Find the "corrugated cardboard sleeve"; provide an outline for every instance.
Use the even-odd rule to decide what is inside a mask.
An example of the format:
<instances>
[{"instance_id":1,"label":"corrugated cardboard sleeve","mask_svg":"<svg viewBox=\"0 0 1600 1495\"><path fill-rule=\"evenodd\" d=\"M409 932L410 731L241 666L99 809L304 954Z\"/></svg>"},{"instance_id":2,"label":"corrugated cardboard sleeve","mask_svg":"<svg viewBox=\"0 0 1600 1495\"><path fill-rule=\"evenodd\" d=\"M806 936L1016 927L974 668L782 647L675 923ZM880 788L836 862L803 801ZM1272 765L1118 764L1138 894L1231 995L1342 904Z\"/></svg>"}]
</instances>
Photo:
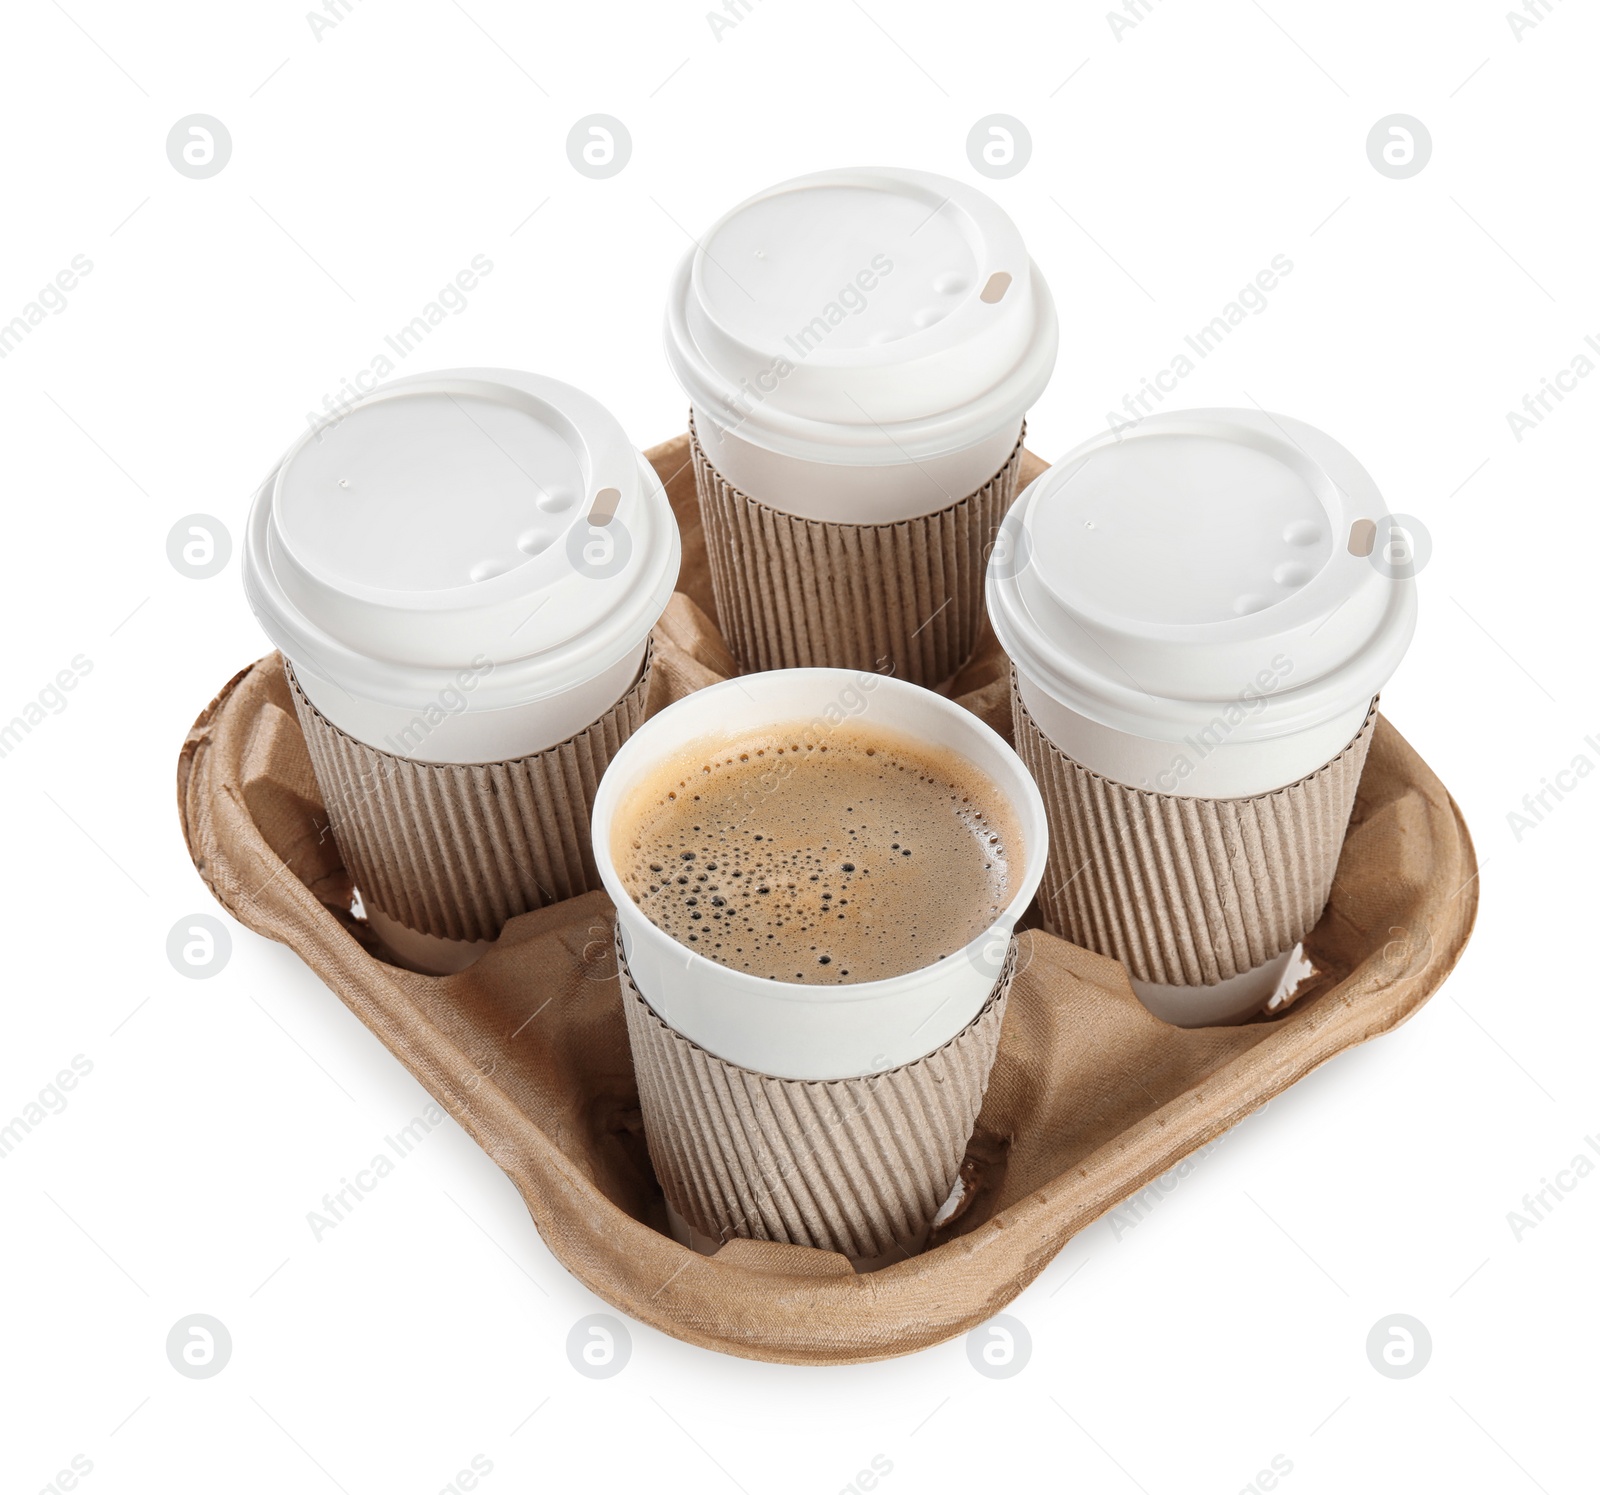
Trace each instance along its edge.
<instances>
[{"instance_id":1,"label":"corrugated cardboard sleeve","mask_svg":"<svg viewBox=\"0 0 1600 1495\"><path fill-rule=\"evenodd\" d=\"M780 1079L726 1062L671 1028L654 1012L633 982L618 942L618 970L650 1156L667 1199L693 1228L717 1242L740 1237L815 1247L855 1258L880 1258L908 1242L919 1242L957 1181L997 1050L1017 952L1013 943L993 992L978 1015L948 1043L911 1064L860 1078L821 1082Z\"/></svg>"},{"instance_id":2,"label":"corrugated cardboard sleeve","mask_svg":"<svg viewBox=\"0 0 1600 1495\"><path fill-rule=\"evenodd\" d=\"M492 940L510 917L600 887L590 842L590 815L598 783L610 760L647 714L652 662L648 648L638 680L616 704L587 728L544 751L510 761L464 765L417 762L360 743L327 720L305 695L287 662L285 669L334 840L364 901L414 931L458 941Z\"/></svg>"},{"instance_id":3,"label":"corrugated cardboard sleeve","mask_svg":"<svg viewBox=\"0 0 1600 1495\"><path fill-rule=\"evenodd\" d=\"M1331 762L1292 785L1262 796L1221 800L1169 795L1128 787L1093 772L1063 754L1040 730L1022 700L1012 673L1012 702L1016 746L1044 796L1051 836L1049 864L1040 897L1048 928L1081 945L1120 960L1137 980L1166 985L1213 985L1271 960L1310 934L1326 904L1377 718L1376 701L1356 737Z\"/></svg>"},{"instance_id":4,"label":"corrugated cardboard sleeve","mask_svg":"<svg viewBox=\"0 0 1600 1495\"><path fill-rule=\"evenodd\" d=\"M747 672L801 666L833 666L888 673L932 689L949 684L972 654L985 617L983 593L988 547L1016 494L1023 447L1021 437L1004 466L981 489L933 513L889 525L833 523L795 517L773 508L729 485L706 458L691 428L691 448L719 624L733 653Z\"/></svg>"}]
</instances>

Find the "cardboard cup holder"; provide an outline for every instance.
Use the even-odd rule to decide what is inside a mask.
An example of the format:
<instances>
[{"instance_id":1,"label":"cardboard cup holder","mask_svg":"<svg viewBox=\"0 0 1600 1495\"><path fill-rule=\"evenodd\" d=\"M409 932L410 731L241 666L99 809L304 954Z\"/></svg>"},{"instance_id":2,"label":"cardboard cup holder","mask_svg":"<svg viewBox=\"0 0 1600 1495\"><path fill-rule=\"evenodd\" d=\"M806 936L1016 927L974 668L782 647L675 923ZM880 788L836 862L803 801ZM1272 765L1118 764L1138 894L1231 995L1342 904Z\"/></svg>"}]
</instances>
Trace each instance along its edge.
<instances>
[{"instance_id":1,"label":"cardboard cup holder","mask_svg":"<svg viewBox=\"0 0 1600 1495\"><path fill-rule=\"evenodd\" d=\"M351 912L356 887L333 838L281 659L271 654L231 679L192 727L178 761L178 806L192 860L217 899L248 927L291 946L514 1182L548 1248L586 1285L621 1311L690 1343L749 1358L800 1364L837 1364L902 1355L966 1332L1004 1308L1076 1233L1341 1051L1394 1028L1425 1003L1468 942L1477 905L1476 863L1469 835L1446 789L1385 719L1377 716L1326 908L1303 944L1313 970L1286 1011L1235 1027L1180 1029L1158 1021L1134 997L1124 966L1031 926L1019 931L989 1082L958 1169L960 1187L918 1253L863 1275L843 1253L783 1240L732 1238L707 1257L675 1241L647 1142L607 897L586 891L512 917L479 961L455 975L433 978L382 961L369 925ZM647 453L669 488L686 544L681 585L653 638L651 707L734 673L734 660L707 615L713 605L687 436ZM1012 734L1007 665L986 635L951 690L1002 735ZM1022 483L1043 465L1024 453Z\"/></svg>"}]
</instances>

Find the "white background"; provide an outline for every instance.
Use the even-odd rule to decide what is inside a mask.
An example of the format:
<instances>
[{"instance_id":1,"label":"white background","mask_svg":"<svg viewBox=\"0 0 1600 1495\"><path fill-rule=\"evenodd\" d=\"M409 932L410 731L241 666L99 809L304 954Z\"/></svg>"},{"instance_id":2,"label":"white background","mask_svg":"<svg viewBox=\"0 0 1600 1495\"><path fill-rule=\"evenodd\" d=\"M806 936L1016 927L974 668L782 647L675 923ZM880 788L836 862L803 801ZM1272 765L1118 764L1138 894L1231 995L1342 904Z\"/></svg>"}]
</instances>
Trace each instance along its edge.
<instances>
[{"instance_id":1,"label":"white background","mask_svg":"<svg viewBox=\"0 0 1600 1495\"><path fill-rule=\"evenodd\" d=\"M80 653L93 671L1 764L7 963L0 1124L81 1053L93 1071L0 1161L0 1485L33 1493L80 1455L86 1490L441 1492L479 1455L487 1488L845 1491L876 1455L893 1466L879 1490L1243 1491L1279 1455L1286 1491L1592 1489L1597 1179L1585 1178L1520 1239L1507 1216L1600 1134L1591 931L1600 775L1517 839L1506 816L1579 753L1600 764L1594 618L1596 377L1517 441L1506 414L1600 336L1594 281L1596 15L1565 0L1518 37L1500 1L1159 0L1119 38L1100 7L760 0L717 40L700 1L531 8L495 0L361 0L319 40L296 4L10 0L3 12L1 323L81 253L94 269L0 364L4 464L0 719L10 719ZM174 811L174 760L187 725L233 672L265 651L231 563L211 581L179 575L164 550L176 519L208 512L238 535L252 487L321 402L480 252L495 268L407 366L522 365L574 382L609 403L641 446L683 429L684 406L660 353L661 298L688 235L767 182L836 163L912 164L983 185L964 148L972 123L996 111L1024 120L1034 145L1025 170L992 184L1054 288L1063 324L1058 373L1030 418L1030 445L1051 457L1084 437L1279 253L1293 273L1165 405L1262 403L1333 432L1433 535L1417 640L1384 706L1461 802L1483 858L1481 923L1460 969L1409 1026L1321 1070L1227 1138L1135 1229L1087 1228L1014 1303L1033 1356L1010 1380L977 1375L960 1341L900 1361L825 1372L749 1363L695 1350L635 1324L626 1370L600 1382L572 1371L565 1336L598 1302L544 1250L512 1185L449 1123L318 1243L305 1216L427 1102L396 1061L291 954L234 924L232 961L210 981L184 980L164 955L174 922L215 908L185 855ZM567 162L567 130L594 111L627 123L633 159L611 180L585 180ZM183 1379L165 1358L168 1328L199 1311L228 1325L233 1358L212 1380ZM180 176L164 152L173 122L200 111L227 124L233 158L208 181ZM1397 1312L1429 1326L1432 1361L1408 1381L1377 1375L1363 1348L1371 1326ZM1395 111L1426 122L1434 155L1420 175L1392 181L1368 163L1368 130Z\"/></svg>"}]
</instances>

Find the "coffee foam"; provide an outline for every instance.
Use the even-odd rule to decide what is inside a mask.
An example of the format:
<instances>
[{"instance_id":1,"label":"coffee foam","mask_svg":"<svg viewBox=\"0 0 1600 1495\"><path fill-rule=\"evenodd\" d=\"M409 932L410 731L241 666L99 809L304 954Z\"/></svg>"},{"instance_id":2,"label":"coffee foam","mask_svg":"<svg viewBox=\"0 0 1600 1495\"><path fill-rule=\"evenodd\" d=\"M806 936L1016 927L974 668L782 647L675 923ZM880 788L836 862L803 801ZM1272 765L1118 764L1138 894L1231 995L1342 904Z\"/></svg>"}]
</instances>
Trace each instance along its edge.
<instances>
[{"instance_id":1,"label":"coffee foam","mask_svg":"<svg viewBox=\"0 0 1600 1495\"><path fill-rule=\"evenodd\" d=\"M629 895L659 929L706 958L764 978L806 984L852 984L900 975L949 957L990 927L1009 903L1023 862L1020 831L1008 802L987 776L958 754L875 727L849 723L829 730L796 722L729 739L703 740L676 753L629 793L613 823L613 858Z\"/></svg>"}]
</instances>

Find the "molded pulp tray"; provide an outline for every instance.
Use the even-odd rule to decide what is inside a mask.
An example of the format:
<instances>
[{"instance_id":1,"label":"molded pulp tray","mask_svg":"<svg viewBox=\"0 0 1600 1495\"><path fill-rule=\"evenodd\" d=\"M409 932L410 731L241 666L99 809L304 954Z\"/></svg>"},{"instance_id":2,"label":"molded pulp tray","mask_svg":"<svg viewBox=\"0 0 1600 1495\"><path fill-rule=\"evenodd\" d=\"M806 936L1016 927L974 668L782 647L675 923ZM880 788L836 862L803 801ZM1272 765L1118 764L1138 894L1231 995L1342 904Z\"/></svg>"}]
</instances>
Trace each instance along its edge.
<instances>
[{"instance_id":1,"label":"molded pulp tray","mask_svg":"<svg viewBox=\"0 0 1600 1495\"><path fill-rule=\"evenodd\" d=\"M643 1135L612 946L612 905L595 892L514 918L490 952L469 970L445 979L415 974L375 959L327 824L278 655L269 655L230 680L192 728L178 764L178 802L191 857L215 895L242 923L293 948L513 1180L549 1248L582 1282L619 1309L683 1340L736 1355L797 1364L837 1364L905 1354L965 1332L1004 1308L1076 1233L1338 1052L1398 1026L1438 988L1467 943L1477 906L1476 863L1467 830L1443 785L1385 719L1378 724L1328 908L1306 945L1316 971L1287 1012L1242 1027L1177 1030L1146 1014L1119 965L1034 928L1023 933L999 1054L964 1169L964 1200L923 1254L864 1276L835 1254L772 1242L734 1241L706 1259L673 1241ZM685 538L681 588L656 632L652 708L734 671L708 615L713 606L685 436L648 453L667 485ZM1009 738L1007 666L988 631L951 692ZM1029 455L1021 476L1026 484L1043 466Z\"/></svg>"}]
</instances>

